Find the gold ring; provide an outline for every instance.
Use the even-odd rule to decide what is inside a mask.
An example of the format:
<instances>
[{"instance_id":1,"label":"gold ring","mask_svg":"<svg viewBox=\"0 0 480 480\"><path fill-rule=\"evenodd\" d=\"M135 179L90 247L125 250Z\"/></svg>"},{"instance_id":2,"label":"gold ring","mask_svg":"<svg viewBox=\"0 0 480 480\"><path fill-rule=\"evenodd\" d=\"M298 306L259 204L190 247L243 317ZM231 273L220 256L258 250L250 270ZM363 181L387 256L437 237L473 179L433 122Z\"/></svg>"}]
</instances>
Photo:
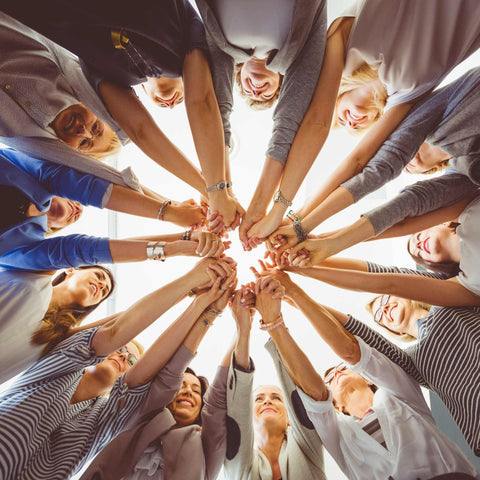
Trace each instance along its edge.
<instances>
[{"instance_id":1,"label":"gold ring","mask_svg":"<svg viewBox=\"0 0 480 480\"><path fill-rule=\"evenodd\" d=\"M214 243L218 243L218 239L214 239L213 242Z\"/></svg>"}]
</instances>

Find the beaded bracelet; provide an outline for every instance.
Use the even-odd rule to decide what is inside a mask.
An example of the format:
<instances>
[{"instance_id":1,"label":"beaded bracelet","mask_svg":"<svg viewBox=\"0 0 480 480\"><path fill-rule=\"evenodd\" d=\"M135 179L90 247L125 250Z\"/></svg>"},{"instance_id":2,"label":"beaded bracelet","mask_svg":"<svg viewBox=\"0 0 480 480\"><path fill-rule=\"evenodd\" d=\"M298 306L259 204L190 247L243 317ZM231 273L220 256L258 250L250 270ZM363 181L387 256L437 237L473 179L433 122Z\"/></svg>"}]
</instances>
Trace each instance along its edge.
<instances>
[{"instance_id":1,"label":"beaded bracelet","mask_svg":"<svg viewBox=\"0 0 480 480\"><path fill-rule=\"evenodd\" d=\"M185 231L182 236L182 240L187 240L187 241L191 240L192 230L190 229L186 231Z\"/></svg>"},{"instance_id":2,"label":"beaded bracelet","mask_svg":"<svg viewBox=\"0 0 480 480\"><path fill-rule=\"evenodd\" d=\"M302 227L301 222L294 222L293 225L294 230L296 235L299 242L300 243L304 241L308 238L308 232Z\"/></svg>"},{"instance_id":3,"label":"beaded bracelet","mask_svg":"<svg viewBox=\"0 0 480 480\"><path fill-rule=\"evenodd\" d=\"M278 327L285 324L284 323L282 312L280 314L274 322L270 323L265 323L262 318L261 320L260 318L260 329L264 331L269 331Z\"/></svg>"}]
</instances>

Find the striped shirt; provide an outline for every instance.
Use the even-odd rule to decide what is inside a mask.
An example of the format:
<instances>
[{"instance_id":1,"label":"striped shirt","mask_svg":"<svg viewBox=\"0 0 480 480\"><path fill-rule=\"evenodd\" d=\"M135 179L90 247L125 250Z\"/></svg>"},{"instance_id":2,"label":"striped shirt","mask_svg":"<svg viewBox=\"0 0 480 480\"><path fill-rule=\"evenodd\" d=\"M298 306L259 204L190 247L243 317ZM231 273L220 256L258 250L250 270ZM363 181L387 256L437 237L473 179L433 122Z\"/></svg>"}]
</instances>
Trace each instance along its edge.
<instances>
[{"instance_id":1,"label":"striped shirt","mask_svg":"<svg viewBox=\"0 0 480 480\"><path fill-rule=\"evenodd\" d=\"M90 346L97 328L82 331L61 342L52 352L34 364L6 391L0 397L0 478L7 480L19 479L26 480L64 480L75 473L125 427L126 423L149 391L149 383L130 389L123 381L123 376L117 379L108 397L98 397L71 405L70 400L83 374L85 367L100 363L105 357L96 356Z\"/></svg>"},{"instance_id":2,"label":"striped shirt","mask_svg":"<svg viewBox=\"0 0 480 480\"><path fill-rule=\"evenodd\" d=\"M362 418L357 420L360 427L383 447L387 449L385 440L378 418L376 414L373 409L368 409Z\"/></svg>"},{"instance_id":3,"label":"striped shirt","mask_svg":"<svg viewBox=\"0 0 480 480\"><path fill-rule=\"evenodd\" d=\"M414 345L403 350L361 322L351 317L345 325L346 330L363 339L366 343L378 350L400 366L423 386L437 393L449 410L476 456L480 456L480 307L442 307L432 306L428 316L418 321L418 339ZM429 273L394 267L384 267L369 262L368 271L376 273L409 273L427 276L435 276Z\"/></svg>"}]
</instances>

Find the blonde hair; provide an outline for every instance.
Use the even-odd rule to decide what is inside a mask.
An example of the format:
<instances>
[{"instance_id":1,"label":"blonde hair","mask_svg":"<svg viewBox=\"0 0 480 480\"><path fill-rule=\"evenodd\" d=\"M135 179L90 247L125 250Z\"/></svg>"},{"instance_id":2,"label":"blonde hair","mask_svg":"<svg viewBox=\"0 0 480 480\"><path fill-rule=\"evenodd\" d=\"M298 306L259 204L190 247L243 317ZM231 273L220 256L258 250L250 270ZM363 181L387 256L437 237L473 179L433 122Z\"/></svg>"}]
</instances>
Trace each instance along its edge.
<instances>
[{"instance_id":1,"label":"blonde hair","mask_svg":"<svg viewBox=\"0 0 480 480\"><path fill-rule=\"evenodd\" d=\"M122 147L122 143L116 134L111 127L105 124L105 128L108 128L111 132L111 138L110 142L105 151L93 153L88 153L88 157L89 156L98 160L105 160L111 156L119 153Z\"/></svg>"},{"instance_id":2,"label":"blonde hair","mask_svg":"<svg viewBox=\"0 0 480 480\"><path fill-rule=\"evenodd\" d=\"M135 345L139 351L141 357L142 356L143 356L145 349L142 344L135 339L133 339L127 343L131 343Z\"/></svg>"},{"instance_id":3,"label":"blonde hair","mask_svg":"<svg viewBox=\"0 0 480 480\"><path fill-rule=\"evenodd\" d=\"M396 340L400 338L403 341L408 342L417 340L416 338L406 333L402 334L395 332L391 330L381 323L375 323L380 326L391 334L395 336ZM414 300L410 300L413 309L420 308L429 311L432 305ZM373 310L373 304L377 299L382 297L384 295L377 295L370 300L365 306L365 308L369 313L373 317L375 313Z\"/></svg>"},{"instance_id":4,"label":"blonde hair","mask_svg":"<svg viewBox=\"0 0 480 480\"><path fill-rule=\"evenodd\" d=\"M448 167L450 166L450 159L447 159L442 161L428 170L420 173L423 175L429 175L442 171ZM405 171L408 173L412 174L415 172L408 172L408 170Z\"/></svg>"},{"instance_id":5,"label":"blonde hair","mask_svg":"<svg viewBox=\"0 0 480 480\"><path fill-rule=\"evenodd\" d=\"M373 96L372 102L368 107L376 108L378 112L373 122L364 127L360 127L357 129L350 132L356 134L366 130L382 116L388 97L386 90L379 81L378 72L370 67L367 63L363 63L360 67L355 70L351 75L343 76L339 88L335 106L335 113L339 102L344 94L353 90L364 86L371 83L372 85L374 95ZM342 126L338 123L338 119L335 114L332 123L332 128L337 128Z\"/></svg>"},{"instance_id":6,"label":"blonde hair","mask_svg":"<svg viewBox=\"0 0 480 480\"><path fill-rule=\"evenodd\" d=\"M283 75L279 73L279 84L277 89L273 97L265 101L257 100L253 99L245 94L241 81L241 70L244 64L245 63L236 63L234 66L234 70L235 82L239 90L240 94L245 100L249 107L257 111L269 109L274 105L277 100L279 96L281 87L283 80Z\"/></svg>"}]
</instances>

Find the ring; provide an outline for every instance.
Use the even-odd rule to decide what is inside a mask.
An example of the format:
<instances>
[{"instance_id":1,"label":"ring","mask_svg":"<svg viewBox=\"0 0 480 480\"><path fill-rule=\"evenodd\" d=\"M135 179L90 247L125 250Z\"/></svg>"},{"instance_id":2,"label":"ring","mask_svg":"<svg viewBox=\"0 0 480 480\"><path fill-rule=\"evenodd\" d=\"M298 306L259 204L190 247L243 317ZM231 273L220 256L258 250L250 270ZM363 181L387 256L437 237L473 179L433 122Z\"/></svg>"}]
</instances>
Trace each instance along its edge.
<instances>
[{"instance_id":1,"label":"ring","mask_svg":"<svg viewBox=\"0 0 480 480\"><path fill-rule=\"evenodd\" d=\"M226 290L227 289L219 288L219 290L225 292Z\"/></svg>"},{"instance_id":2,"label":"ring","mask_svg":"<svg viewBox=\"0 0 480 480\"><path fill-rule=\"evenodd\" d=\"M218 243L218 239L214 239L212 242L214 243Z\"/></svg>"}]
</instances>

